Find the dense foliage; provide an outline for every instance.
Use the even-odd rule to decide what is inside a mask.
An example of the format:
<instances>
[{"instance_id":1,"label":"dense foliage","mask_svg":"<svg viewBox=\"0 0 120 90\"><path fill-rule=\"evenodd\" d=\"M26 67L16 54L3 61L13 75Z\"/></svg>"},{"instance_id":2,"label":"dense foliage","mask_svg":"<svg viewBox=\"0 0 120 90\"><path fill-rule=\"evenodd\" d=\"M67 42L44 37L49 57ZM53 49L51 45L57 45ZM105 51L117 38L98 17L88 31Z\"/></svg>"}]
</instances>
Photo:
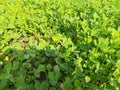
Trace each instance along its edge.
<instances>
[{"instance_id":1,"label":"dense foliage","mask_svg":"<svg viewBox=\"0 0 120 90\"><path fill-rule=\"evenodd\" d=\"M0 0L0 90L119 90L120 88L120 5L120 0Z\"/></svg>"}]
</instances>

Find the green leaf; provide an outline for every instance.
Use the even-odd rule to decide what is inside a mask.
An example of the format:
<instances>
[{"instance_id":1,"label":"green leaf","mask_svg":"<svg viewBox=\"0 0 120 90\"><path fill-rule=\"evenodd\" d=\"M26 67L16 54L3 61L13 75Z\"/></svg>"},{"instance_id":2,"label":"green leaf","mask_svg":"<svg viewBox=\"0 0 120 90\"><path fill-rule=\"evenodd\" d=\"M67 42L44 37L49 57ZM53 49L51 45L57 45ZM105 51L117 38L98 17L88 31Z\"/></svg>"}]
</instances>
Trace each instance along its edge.
<instances>
[{"instance_id":1,"label":"green leaf","mask_svg":"<svg viewBox=\"0 0 120 90\"><path fill-rule=\"evenodd\" d=\"M58 83L56 82L54 72L48 72L48 77L50 81L50 83L54 86Z\"/></svg>"},{"instance_id":2,"label":"green leaf","mask_svg":"<svg viewBox=\"0 0 120 90\"><path fill-rule=\"evenodd\" d=\"M50 89L48 90L56 90L56 88L54 87L50 87Z\"/></svg>"},{"instance_id":3,"label":"green leaf","mask_svg":"<svg viewBox=\"0 0 120 90\"><path fill-rule=\"evenodd\" d=\"M50 71L52 69L52 65L50 64L47 65L47 70Z\"/></svg>"},{"instance_id":4,"label":"green leaf","mask_svg":"<svg viewBox=\"0 0 120 90\"><path fill-rule=\"evenodd\" d=\"M30 68L31 66L31 64L26 62L25 62L21 65L26 68Z\"/></svg>"},{"instance_id":5,"label":"green leaf","mask_svg":"<svg viewBox=\"0 0 120 90\"><path fill-rule=\"evenodd\" d=\"M60 67L57 65L55 65L54 68L55 73L61 72L60 71Z\"/></svg>"},{"instance_id":6,"label":"green leaf","mask_svg":"<svg viewBox=\"0 0 120 90\"><path fill-rule=\"evenodd\" d=\"M21 64L17 61L14 61L13 64L12 70L13 68L13 70L17 70L19 68L19 64Z\"/></svg>"},{"instance_id":7,"label":"green leaf","mask_svg":"<svg viewBox=\"0 0 120 90\"><path fill-rule=\"evenodd\" d=\"M12 65L10 61L8 61L5 66L5 68L4 68L6 73L9 74L10 73L12 69Z\"/></svg>"},{"instance_id":8,"label":"green leaf","mask_svg":"<svg viewBox=\"0 0 120 90\"><path fill-rule=\"evenodd\" d=\"M117 87L117 82L118 81L114 80L114 78L111 78L109 82L110 85L116 87Z\"/></svg>"},{"instance_id":9,"label":"green leaf","mask_svg":"<svg viewBox=\"0 0 120 90\"><path fill-rule=\"evenodd\" d=\"M65 81L63 83L63 90L73 90L73 86L71 82L71 79L68 77L66 77Z\"/></svg>"},{"instance_id":10,"label":"green leaf","mask_svg":"<svg viewBox=\"0 0 120 90\"><path fill-rule=\"evenodd\" d=\"M2 90L6 88L7 88L7 84L8 80L6 80L2 79L0 82L0 86L1 84L0 89L1 90Z\"/></svg>"},{"instance_id":11,"label":"green leaf","mask_svg":"<svg viewBox=\"0 0 120 90\"><path fill-rule=\"evenodd\" d=\"M34 86L36 90L41 90L39 89L44 90L48 89L48 81L44 81L40 82L36 80L35 81L35 85Z\"/></svg>"},{"instance_id":12,"label":"green leaf","mask_svg":"<svg viewBox=\"0 0 120 90\"><path fill-rule=\"evenodd\" d=\"M109 39L107 37L107 39L100 37L98 40L98 47L102 50L106 52L108 51L109 47L108 48L109 43Z\"/></svg>"},{"instance_id":13,"label":"green leaf","mask_svg":"<svg viewBox=\"0 0 120 90\"><path fill-rule=\"evenodd\" d=\"M30 55L29 54L25 54L24 57L24 59L29 59L30 57Z\"/></svg>"},{"instance_id":14,"label":"green leaf","mask_svg":"<svg viewBox=\"0 0 120 90\"><path fill-rule=\"evenodd\" d=\"M45 72L45 70L46 70L44 65L39 65L38 67L38 71L41 72L41 71Z\"/></svg>"},{"instance_id":15,"label":"green leaf","mask_svg":"<svg viewBox=\"0 0 120 90\"><path fill-rule=\"evenodd\" d=\"M82 85L80 81L76 79L74 82L74 85L75 87L80 89L81 90L80 87L81 89Z\"/></svg>"},{"instance_id":16,"label":"green leaf","mask_svg":"<svg viewBox=\"0 0 120 90\"><path fill-rule=\"evenodd\" d=\"M25 80L25 76L23 74L21 75L20 76L16 78L16 82L15 84L19 89L20 87L20 90L22 90L22 89L25 90L26 86Z\"/></svg>"},{"instance_id":17,"label":"green leaf","mask_svg":"<svg viewBox=\"0 0 120 90\"><path fill-rule=\"evenodd\" d=\"M40 82L39 81L35 81L35 85L34 85L36 90L39 90L40 88Z\"/></svg>"}]
</instances>

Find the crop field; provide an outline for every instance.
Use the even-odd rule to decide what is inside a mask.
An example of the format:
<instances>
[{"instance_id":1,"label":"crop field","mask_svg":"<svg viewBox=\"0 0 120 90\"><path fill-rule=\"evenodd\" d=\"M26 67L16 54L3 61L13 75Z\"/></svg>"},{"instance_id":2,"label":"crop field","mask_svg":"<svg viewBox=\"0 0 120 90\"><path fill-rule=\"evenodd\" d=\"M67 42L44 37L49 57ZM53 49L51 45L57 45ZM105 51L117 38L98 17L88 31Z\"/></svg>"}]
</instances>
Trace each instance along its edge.
<instances>
[{"instance_id":1,"label":"crop field","mask_svg":"<svg viewBox=\"0 0 120 90\"><path fill-rule=\"evenodd\" d=\"M120 90L120 0L0 0L0 90Z\"/></svg>"}]
</instances>

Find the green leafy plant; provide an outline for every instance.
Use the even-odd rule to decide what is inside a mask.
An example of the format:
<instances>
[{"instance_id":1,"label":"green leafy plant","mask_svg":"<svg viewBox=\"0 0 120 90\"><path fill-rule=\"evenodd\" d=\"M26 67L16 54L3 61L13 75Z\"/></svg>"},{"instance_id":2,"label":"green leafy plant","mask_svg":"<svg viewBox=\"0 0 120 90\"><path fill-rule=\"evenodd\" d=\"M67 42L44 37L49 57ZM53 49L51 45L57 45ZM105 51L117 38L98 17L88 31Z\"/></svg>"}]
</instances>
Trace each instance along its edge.
<instances>
[{"instance_id":1,"label":"green leafy plant","mask_svg":"<svg viewBox=\"0 0 120 90\"><path fill-rule=\"evenodd\" d=\"M120 86L120 8L120 0L12 0L0 0L0 90L119 90Z\"/></svg>"}]
</instances>

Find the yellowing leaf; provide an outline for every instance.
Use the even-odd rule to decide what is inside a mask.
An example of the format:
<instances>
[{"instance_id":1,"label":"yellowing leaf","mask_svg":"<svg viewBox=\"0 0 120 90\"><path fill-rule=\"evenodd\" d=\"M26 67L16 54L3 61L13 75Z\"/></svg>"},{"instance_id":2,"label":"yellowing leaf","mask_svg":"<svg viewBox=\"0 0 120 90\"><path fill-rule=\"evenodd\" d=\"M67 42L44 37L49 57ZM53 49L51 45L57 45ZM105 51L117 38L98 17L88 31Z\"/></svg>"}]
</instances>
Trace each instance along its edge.
<instances>
[{"instance_id":1,"label":"yellowing leaf","mask_svg":"<svg viewBox=\"0 0 120 90\"><path fill-rule=\"evenodd\" d=\"M0 55L4 54L2 53L4 52L0 51Z\"/></svg>"},{"instance_id":2,"label":"yellowing leaf","mask_svg":"<svg viewBox=\"0 0 120 90\"><path fill-rule=\"evenodd\" d=\"M92 41L92 37L89 37L87 41L89 42L87 43L91 43Z\"/></svg>"},{"instance_id":3,"label":"yellowing leaf","mask_svg":"<svg viewBox=\"0 0 120 90\"><path fill-rule=\"evenodd\" d=\"M61 35L60 34L56 34L52 36L53 41L55 42L59 42L61 38Z\"/></svg>"},{"instance_id":4,"label":"yellowing leaf","mask_svg":"<svg viewBox=\"0 0 120 90\"><path fill-rule=\"evenodd\" d=\"M10 61L11 61L15 58L13 57L14 56L10 57Z\"/></svg>"},{"instance_id":5,"label":"yellowing leaf","mask_svg":"<svg viewBox=\"0 0 120 90\"><path fill-rule=\"evenodd\" d=\"M40 42L38 46L38 49L41 49L45 48L48 44L44 39L40 39Z\"/></svg>"},{"instance_id":6,"label":"yellowing leaf","mask_svg":"<svg viewBox=\"0 0 120 90\"><path fill-rule=\"evenodd\" d=\"M7 55L5 58L5 61L8 61L9 59L9 57Z\"/></svg>"},{"instance_id":7,"label":"yellowing leaf","mask_svg":"<svg viewBox=\"0 0 120 90\"><path fill-rule=\"evenodd\" d=\"M112 33L112 37L115 38L120 36L120 32L116 30L115 29Z\"/></svg>"},{"instance_id":8,"label":"yellowing leaf","mask_svg":"<svg viewBox=\"0 0 120 90\"><path fill-rule=\"evenodd\" d=\"M4 62L0 61L0 65L3 65L3 63Z\"/></svg>"}]
</instances>

